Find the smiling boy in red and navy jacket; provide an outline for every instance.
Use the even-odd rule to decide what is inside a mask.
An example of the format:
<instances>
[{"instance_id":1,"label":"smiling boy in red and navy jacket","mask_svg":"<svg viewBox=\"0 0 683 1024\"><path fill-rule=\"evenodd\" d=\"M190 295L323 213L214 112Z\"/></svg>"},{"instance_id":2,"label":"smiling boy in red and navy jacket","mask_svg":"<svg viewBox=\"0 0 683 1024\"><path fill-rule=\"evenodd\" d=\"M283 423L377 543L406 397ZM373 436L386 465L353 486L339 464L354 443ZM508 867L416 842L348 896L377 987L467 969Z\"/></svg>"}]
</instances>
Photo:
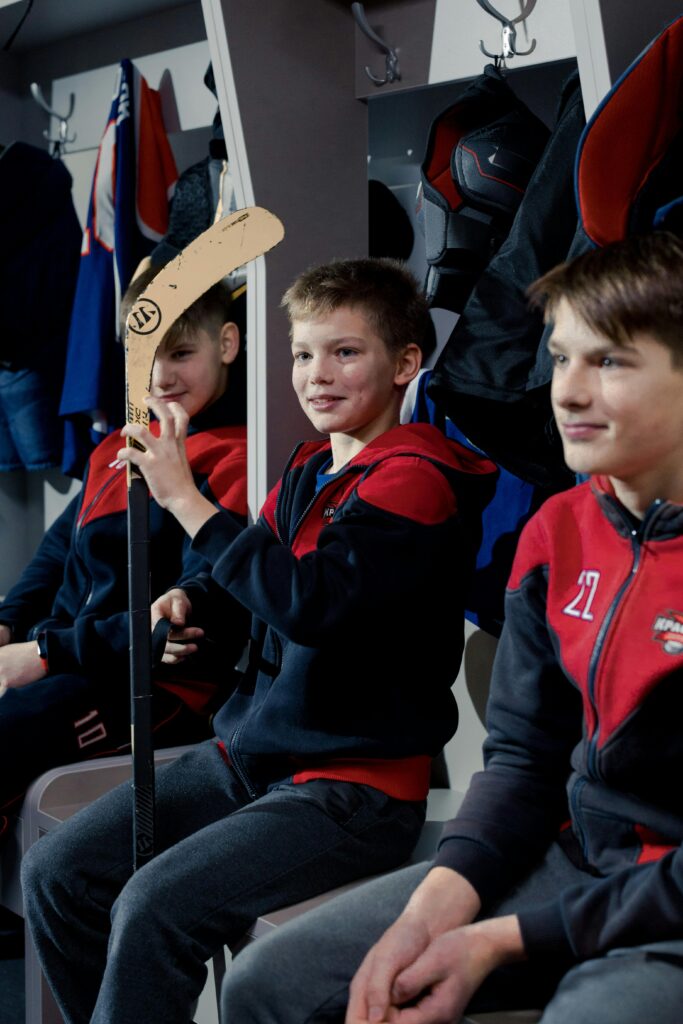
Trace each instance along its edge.
<instances>
[{"instance_id":1,"label":"smiling boy in red and navy jacket","mask_svg":"<svg viewBox=\"0 0 683 1024\"><path fill-rule=\"evenodd\" d=\"M542 1007L541 1024L679 1023L683 1001L683 730L683 241L670 234L627 238L554 269L531 288L553 325L549 348L553 360L552 401L567 464L591 480L547 500L522 532L506 596L505 623L495 659L488 708L483 772L476 773L457 816L446 825L434 860L369 883L292 922L245 951L224 983L223 1022L274 1020L282 1024L345 1017L347 1024L435 1024L471 1013Z\"/></svg>"},{"instance_id":2,"label":"smiling boy in red and navy jacket","mask_svg":"<svg viewBox=\"0 0 683 1024\"><path fill-rule=\"evenodd\" d=\"M336 262L301 275L284 297L292 326L293 384L305 414L327 440L299 445L255 524L243 531L229 511L215 509L196 491L177 451L187 424L182 409L150 403L162 426L159 439L136 427L125 427L147 450L123 449L119 455L139 465L158 503L176 516L211 569L184 582L154 603L151 616L172 621L165 662L181 662L202 634L203 618L225 593L253 613L248 665L234 693L213 720L216 736L157 773L158 856L131 878L128 856L130 792L118 789L54 832L24 864L25 905L42 962L67 1021L189 1020L205 974L204 962L226 942L235 942L259 914L400 863L410 855L424 820L430 763L456 728L457 711L451 690L463 649L463 589L473 563L475 517L496 469L428 424L399 426L402 396L434 339L429 312L415 281L402 266L386 259ZM82 880L100 896L99 872L107 874L105 903L116 901L112 924L98 911L84 913ZM90 983L77 992L70 978L86 947ZM131 991L129 966L135 961L135 992Z\"/></svg>"},{"instance_id":3,"label":"smiling boy in red and navy jacket","mask_svg":"<svg viewBox=\"0 0 683 1024\"><path fill-rule=\"evenodd\" d=\"M492 465L454 445L428 424L397 426L376 437L336 471L330 442L308 442L297 448L281 480L264 505L257 529L238 538L228 516L215 516L195 537L194 546L213 564L212 579L254 610L252 658L235 697L216 717L214 729L227 748L231 762L255 793L259 779L291 776L296 783L320 777L364 783L400 799L421 800L428 794L430 761L451 735L457 720L450 684L457 674L463 640L459 617L471 556L458 514L457 494L489 483ZM202 599L191 584L184 589L193 605ZM429 657L425 663L424 637L431 637ZM454 572L450 580L444 566L446 562Z\"/></svg>"}]
</instances>

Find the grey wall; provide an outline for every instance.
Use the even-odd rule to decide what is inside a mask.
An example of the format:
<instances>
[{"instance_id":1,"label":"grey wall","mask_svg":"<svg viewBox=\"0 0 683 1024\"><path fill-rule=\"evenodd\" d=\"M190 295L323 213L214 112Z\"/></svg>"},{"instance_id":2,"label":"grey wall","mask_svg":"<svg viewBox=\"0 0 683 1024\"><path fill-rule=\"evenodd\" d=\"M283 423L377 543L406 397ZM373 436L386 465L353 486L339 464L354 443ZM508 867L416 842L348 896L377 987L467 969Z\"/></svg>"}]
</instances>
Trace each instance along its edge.
<instances>
[{"instance_id":1,"label":"grey wall","mask_svg":"<svg viewBox=\"0 0 683 1024\"><path fill-rule=\"evenodd\" d=\"M365 256L367 249L367 115L365 105L354 98L354 24L348 8L330 0L263 0L252 5L235 0L221 0L256 203L273 211L285 223L286 239L267 256L268 460L269 485L277 479L294 443L301 438L315 436L294 398L290 382L291 360L286 319L278 308L281 295L297 274L308 266L339 257Z\"/></svg>"},{"instance_id":2,"label":"grey wall","mask_svg":"<svg viewBox=\"0 0 683 1024\"><path fill-rule=\"evenodd\" d=\"M680 0L649 0L638 5L637 16L625 13L623 0L600 0L609 71L612 82L616 80L647 44L654 37L670 22L683 13Z\"/></svg>"}]
</instances>

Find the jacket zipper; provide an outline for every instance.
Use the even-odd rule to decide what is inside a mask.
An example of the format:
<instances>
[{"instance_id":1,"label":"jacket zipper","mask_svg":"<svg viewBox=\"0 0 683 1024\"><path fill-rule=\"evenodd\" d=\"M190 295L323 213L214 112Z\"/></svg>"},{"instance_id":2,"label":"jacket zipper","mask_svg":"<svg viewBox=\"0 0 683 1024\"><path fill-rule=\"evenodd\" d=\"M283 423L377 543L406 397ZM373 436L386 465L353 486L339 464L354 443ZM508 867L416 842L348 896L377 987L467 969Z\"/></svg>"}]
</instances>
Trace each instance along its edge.
<instances>
[{"instance_id":1,"label":"jacket zipper","mask_svg":"<svg viewBox=\"0 0 683 1024\"><path fill-rule=\"evenodd\" d=\"M597 761L597 744L600 728L595 697L595 687L598 664L606 636L617 609L629 587L635 578L641 562L642 545L650 534L663 502L656 499L638 531L628 526L633 554L633 561L628 577L624 580L610 606L601 626L589 666L588 687L588 696L595 718L594 736L588 741L587 766L589 778L601 779ZM585 831L582 825L579 805L582 792L587 783L586 778L579 778L571 790L570 799L571 816L573 828L586 860L589 860Z\"/></svg>"},{"instance_id":2,"label":"jacket zipper","mask_svg":"<svg viewBox=\"0 0 683 1024\"><path fill-rule=\"evenodd\" d=\"M588 775L596 779L601 779L597 761L597 743L600 732L600 725L597 708L595 690L597 672L606 637L617 610L637 574L641 561L643 543L652 532L652 528L663 504L662 500L655 500L639 529L634 529L628 524L633 555L633 562L628 576L622 583L609 608L601 625L589 665L588 682L588 696L595 720L593 736L588 743L587 758ZM618 512L619 507L615 506Z\"/></svg>"},{"instance_id":3,"label":"jacket zipper","mask_svg":"<svg viewBox=\"0 0 683 1024\"><path fill-rule=\"evenodd\" d=\"M258 795L251 785L250 781L241 763L241 759L237 751L239 736L243 728L243 723L237 727L230 740L229 753L232 766L250 798L254 801Z\"/></svg>"},{"instance_id":4,"label":"jacket zipper","mask_svg":"<svg viewBox=\"0 0 683 1024\"><path fill-rule=\"evenodd\" d=\"M588 741L588 774L596 779L600 776L597 764L597 743L600 732L600 724L596 700L595 688L597 673L606 638L617 610L634 579L640 563L641 546L636 534L632 531L631 540L633 555L633 562L628 577L624 580L616 594L601 624L589 665L588 682L588 697L594 716L595 724L592 738Z\"/></svg>"},{"instance_id":5,"label":"jacket zipper","mask_svg":"<svg viewBox=\"0 0 683 1024\"><path fill-rule=\"evenodd\" d=\"M580 796L582 791L586 784L586 778L579 778L571 789L570 802L571 817L573 830L583 852L586 861L589 861L585 832L581 823L581 818L579 808Z\"/></svg>"},{"instance_id":6,"label":"jacket zipper","mask_svg":"<svg viewBox=\"0 0 683 1024\"><path fill-rule=\"evenodd\" d=\"M122 470L118 470L100 487L87 506L77 518L75 535L77 538L85 523L87 517L99 501L106 490L114 484ZM84 572L88 571L88 577L89 581L87 591L84 597L79 604L77 615L81 613L88 605L92 597L93 591L93 585L92 576L86 568L85 561L81 559Z\"/></svg>"},{"instance_id":7,"label":"jacket zipper","mask_svg":"<svg viewBox=\"0 0 683 1024\"><path fill-rule=\"evenodd\" d=\"M287 544L291 547L298 531L320 496L327 487L341 479L340 474L335 476L316 491L290 532L290 536L288 541L283 540L280 527L281 519L281 503L284 489L280 488L276 502L275 517L276 534L281 543ZM366 465L355 465L343 474L354 472L364 473L370 466ZM287 476L289 467L298 450L299 445L291 455L287 468L283 474L283 479Z\"/></svg>"},{"instance_id":8,"label":"jacket zipper","mask_svg":"<svg viewBox=\"0 0 683 1024\"><path fill-rule=\"evenodd\" d=\"M117 470L115 474L100 487L85 509L79 516L77 520L77 531L79 531L83 526L87 517L90 512L98 502L105 491L117 480L118 476L124 470Z\"/></svg>"}]
</instances>

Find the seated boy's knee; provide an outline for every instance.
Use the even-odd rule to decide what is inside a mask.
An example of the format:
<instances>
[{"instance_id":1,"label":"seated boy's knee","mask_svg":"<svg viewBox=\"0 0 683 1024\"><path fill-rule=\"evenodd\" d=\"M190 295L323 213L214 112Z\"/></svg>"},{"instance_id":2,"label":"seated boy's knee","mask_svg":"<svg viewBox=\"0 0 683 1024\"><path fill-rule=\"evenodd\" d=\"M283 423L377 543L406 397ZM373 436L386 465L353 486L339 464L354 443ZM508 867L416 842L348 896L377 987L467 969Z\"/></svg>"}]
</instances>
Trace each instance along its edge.
<instances>
[{"instance_id":1,"label":"seated boy's knee","mask_svg":"<svg viewBox=\"0 0 683 1024\"><path fill-rule=\"evenodd\" d=\"M144 870L132 875L120 891L113 904L111 912L112 928L120 933L131 930L140 935L144 933L159 934L165 930L165 923L173 926L173 904L166 895L158 892L154 884L154 877Z\"/></svg>"},{"instance_id":2,"label":"seated boy's knee","mask_svg":"<svg viewBox=\"0 0 683 1024\"><path fill-rule=\"evenodd\" d=\"M31 895L38 891L47 892L68 874L70 863L68 857L64 858L61 844L54 841L55 833L51 833L43 837L32 845L23 856L20 871L22 890L25 902L30 901Z\"/></svg>"},{"instance_id":3,"label":"seated boy's knee","mask_svg":"<svg viewBox=\"0 0 683 1024\"><path fill-rule=\"evenodd\" d=\"M266 998L269 980L269 972L261 972L259 965L258 950L254 950L258 943L246 947L233 961L223 980L221 992L221 1021L227 1024L234 1022L241 1024L255 1020L253 1013L256 1006L265 1007L270 1001Z\"/></svg>"}]
</instances>

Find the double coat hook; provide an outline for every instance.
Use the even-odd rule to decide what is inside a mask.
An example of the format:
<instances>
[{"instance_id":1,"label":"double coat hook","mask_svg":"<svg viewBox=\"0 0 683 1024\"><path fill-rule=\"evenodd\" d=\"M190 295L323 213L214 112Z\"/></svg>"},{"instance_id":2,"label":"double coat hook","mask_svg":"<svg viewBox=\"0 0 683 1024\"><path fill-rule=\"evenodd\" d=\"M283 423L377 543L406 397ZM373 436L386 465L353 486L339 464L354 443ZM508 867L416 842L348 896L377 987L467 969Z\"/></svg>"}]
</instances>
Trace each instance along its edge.
<instances>
[{"instance_id":1,"label":"double coat hook","mask_svg":"<svg viewBox=\"0 0 683 1024\"><path fill-rule=\"evenodd\" d=\"M52 156L57 158L61 156L65 145L74 142L76 138L76 134L70 137L68 135L68 122L73 113L75 102L75 93L70 93L69 108L66 113L61 114L51 108L45 99L40 86L35 82L30 85L31 94L40 107L51 116L56 118L59 123L58 134L57 138L52 137L47 129L43 133L44 137L52 144Z\"/></svg>"},{"instance_id":2,"label":"double coat hook","mask_svg":"<svg viewBox=\"0 0 683 1024\"><path fill-rule=\"evenodd\" d=\"M351 4L353 17L361 30L385 55L385 62L386 66L384 78L376 77L368 66L365 67L365 72L375 85L380 86L400 80L400 74L397 51L388 45L371 27L366 16L363 3L355 2Z\"/></svg>"},{"instance_id":3,"label":"double coat hook","mask_svg":"<svg viewBox=\"0 0 683 1024\"><path fill-rule=\"evenodd\" d=\"M494 54L488 51L484 45L483 41L480 41L480 49L488 57L494 60L497 66L505 65L505 61L511 57L528 55L536 48L536 39L532 40L528 50L521 50L517 49L516 30L515 25L526 20L536 4L536 0L520 0L521 11L519 15L512 19L507 18L500 12L487 0L476 0L480 7L501 23L502 27L502 54Z\"/></svg>"}]
</instances>

